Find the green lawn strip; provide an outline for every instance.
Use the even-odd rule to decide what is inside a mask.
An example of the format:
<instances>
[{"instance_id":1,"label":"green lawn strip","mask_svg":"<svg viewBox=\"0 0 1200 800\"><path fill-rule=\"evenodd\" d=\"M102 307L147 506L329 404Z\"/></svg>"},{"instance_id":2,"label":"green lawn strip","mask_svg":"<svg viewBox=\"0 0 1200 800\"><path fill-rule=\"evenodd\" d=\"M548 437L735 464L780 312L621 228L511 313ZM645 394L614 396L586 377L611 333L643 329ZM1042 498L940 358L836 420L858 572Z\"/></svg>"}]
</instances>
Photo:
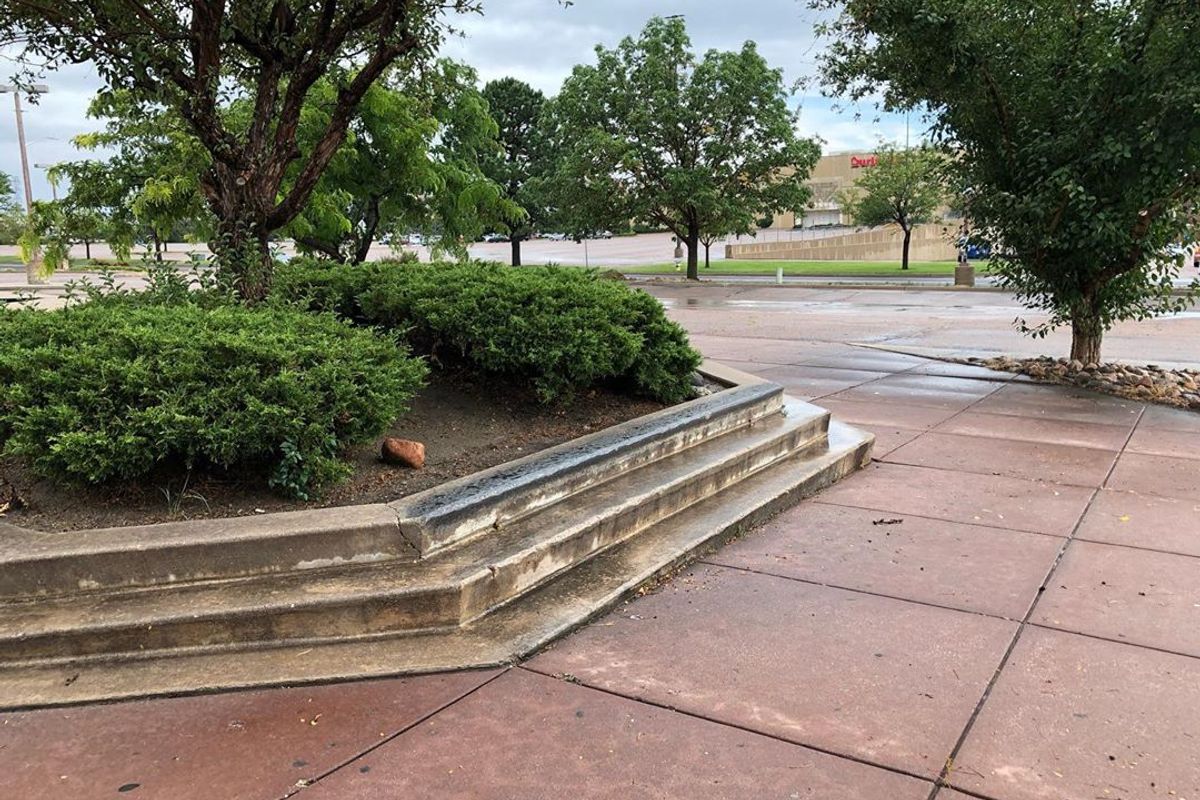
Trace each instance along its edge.
<instances>
[{"instance_id":1,"label":"green lawn strip","mask_svg":"<svg viewBox=\"0 0 1200 800\"><path fill-rule=\"evenodd\" d=\"M774 275L781 266L787 276L843 277L848 276L870 276L893 277L926 276L932 275L943 276L953 275L955 262L949 261L911 261L909 271L902 270L898 261L829 261L717 260L707 269L701 265L700 273L711 275ZM653 264L618 267L620 271L633 274L670 274L676 271L674 264Z\"/></svg>"}]
</instances>

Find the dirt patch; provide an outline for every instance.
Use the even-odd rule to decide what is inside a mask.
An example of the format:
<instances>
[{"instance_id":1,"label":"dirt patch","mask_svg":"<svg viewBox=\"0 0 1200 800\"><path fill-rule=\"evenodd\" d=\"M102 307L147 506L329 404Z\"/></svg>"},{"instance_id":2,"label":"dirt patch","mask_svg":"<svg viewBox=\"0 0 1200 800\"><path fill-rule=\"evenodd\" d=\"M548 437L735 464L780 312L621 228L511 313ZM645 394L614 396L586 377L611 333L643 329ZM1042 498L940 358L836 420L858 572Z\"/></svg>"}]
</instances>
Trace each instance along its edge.
<instances>
[{"instance_id":1,"label":"dirt patch","mask_svg":"<svg viewBox=\"0 0 1200 800\"><path fill-rule=\"evenodd\" d=\"M319 499L309 502L288 500L237 475L170 474L142 484L100 489L64 486L31 476L21 463L10 459L0 465L0 495L8 496L10 509L0 516L0 525L5 523L47 531L62 531L156 523L184 519L241 516L272 512L391 501L663 408L662 404L629 398L604 389L581 395L569 407L542 406L525 390L460 373L437 372L414 403L413 410L375 441L352 449L346 454L355 471L347 481L329 488ZM379 459L379 445L385 435L424 442L428 459L422 471L384 464Z\"/></svg>"}]
</instances>

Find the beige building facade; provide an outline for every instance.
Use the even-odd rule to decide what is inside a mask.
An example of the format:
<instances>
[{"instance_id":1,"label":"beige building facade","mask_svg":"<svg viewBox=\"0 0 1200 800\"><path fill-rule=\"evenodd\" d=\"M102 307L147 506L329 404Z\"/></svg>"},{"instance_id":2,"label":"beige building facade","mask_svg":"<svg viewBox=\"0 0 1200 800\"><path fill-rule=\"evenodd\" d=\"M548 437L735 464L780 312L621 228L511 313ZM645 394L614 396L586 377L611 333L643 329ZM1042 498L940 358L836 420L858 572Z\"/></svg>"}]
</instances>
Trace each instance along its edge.
<instances>
[{"instance_id":1,"label":"beige building facade","mask_svg":"<svg viewBox=\"0 0 1200 800\"><path fill-rule=\"evenodd\" d=\"M827 154L821 157L815 166L807 182L812 191L812 196L808 207L793 211L786 211L775 215L771 228L786 230L797 228L827 227L852 225L854 221L844 213L839 199L844 191L852 188L855 181L864 169L869 169L877 163L877 157L872 152L842 151Z\"/></svg>"}]
</instances>

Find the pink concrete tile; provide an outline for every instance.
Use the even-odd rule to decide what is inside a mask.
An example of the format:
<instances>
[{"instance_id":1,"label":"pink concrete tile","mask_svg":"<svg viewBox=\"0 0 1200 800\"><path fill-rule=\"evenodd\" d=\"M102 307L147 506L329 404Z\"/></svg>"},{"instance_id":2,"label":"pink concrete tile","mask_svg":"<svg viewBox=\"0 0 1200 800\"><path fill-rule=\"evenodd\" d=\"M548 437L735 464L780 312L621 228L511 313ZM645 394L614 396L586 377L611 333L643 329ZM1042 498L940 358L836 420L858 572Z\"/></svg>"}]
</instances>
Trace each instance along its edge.
<instances>
[{"instance_id":1,"label":"pink concrete tile","mask_svg":"<svg viewBox=\"0 0 1200 800\"><path fill-rule=\"evenodd\" d=\"M1200 558L1077 541L1071 543L1035 611L1032 621L1061 629L1148 646L1200 657Z\"/></svg>"},{"instance_id":2,"label":"pink concrete tile","mask_svg":"<svg viewBox=\"0 0 1200 800\"><path fill-rule=\"evenodd\" d=\"M1157 405L1147 405L1138 428L1181 432L1188 433L1200 433L1200 414L1192 411Z\"/></svg>"},{"instance_id":3,"label":"pink concrete tile","mask_svg":"<svg viewBox=\"0 0 1200 800\"><path fill-rule=\"evenodd\" d=\"M689 337L693 346L707 357L716 359L760 363L785 364L796 364L808 358L818 358L828 351L828 346L818 343L790 340L693 334Z\"/></svg>"},{"instance_id":4,"label":"pink concrete tile","mask_svg":"<svg viewBox=\"0 0 1200 800\"><path fill-rule=\"evenodd\" d=\"M315 800L474 800L478 798L510 798L524 800L679 798L739 800L752 797L923 800L931 789L928 783L718 724L680 714L522 670L513 670L487 687L304 791L301 796Z\"/></svg>"},{"instance_id":5,"label":"pink concrete tile","mask_svg":"<svg viewBox=\"0 0 1200 800\"><path fill-rule=\"evenodd\" d=\"M907 429L899 427L887 425L855 423L855 427L862 429L875 435L875 442L871 452L872 458L881 459L894 450L921 435L924 431Z\"/></svg>"},{"instance_id":6,"label":"pink concrete tile","mask_svg":"<svg viewBox=\"0 0 1200 800\"><path fill-rule=\"evenodd\" d=\"M1060 538L1030 533L1020 533L909 516L896 518L873 511L808 503L792 509L744 539L717 552L707 560L719 564L1016 619L1023 618L1063 544Z\"/></svg>"},{"instance_id":7,"label":"pink concrete tile","mask_svg":"<svg viewBox=\"0 0 1200 800\"><path fill-rule=\"evenodd\" d=\"M955 410L893 402L883 402L843 399L837 396L828 396L820 399L817 405L830 411L837 419L855 424L878 425L888 425L915 430L931 429L957 413Z\"/></svg>"},{"instance_id":8,"label":"pink concrete tile","mask_svg":"<svg viewBox=\"0 0 1200 800\"><path fill-rule=\"evenodd\" d=\"M894 373L910 369L923 364L925 360L917 357L863 348L855 348L847 347L835 353L828 353L810 356L798 362L804 365Z\"/></svg>"},{"instance_id":9,"label":"pink concrete tile","mask_svg":"<svg viewBox=\"0 0 1200 800\"><path fill-rule=\"evenodd\" d=\"M1200 459L1200 432L1191 433L1182 431L1140 426L1138 426L1126 447L1127 452L1187 459Z\"/></svg>"},{"instance_id":10,"label":"pink concrete tile","mask_svg":"<svg viewBox=\"0 0 1200 800\"><path fill-rule=\"evenodd\" d=\"M930 432L886 456L889 462L990 475L997 475L1081 486L1098 487L1104 482L1116 458L1114 451L1054 444Z\"/></svg>"},{"instance_id":11,"label":"pink concrete tile","mask_svg":"<svg viewBox=\"0 0 1200 800\"><path fill-rule=\"evenodd\" d=\"M158 800L273 800L345 762L495 676L490 671L290 689L271 690L0 714L0 774L4 775L5 796L16 798L154 798Z\"/></svg>"},{"instance_id":12,"label":"pink concrete tile","mask_svg":"<svg viewBox=\"0 0 1200 800\"><path fill-rule=\"evenodd\" d=\"M1181 800L1200 796L1200 660L1031 627L1025 631L956 759L949 781L957 787L1001 800Z\"/></svg>"},{"instance_id":13,"label":"pink concrete tile","mask_svg":"<svg viewBox=\"0 0 1200 800\"><path fill-rule=\"evenodd\" d=\"M1200 500L1200 461L1191 458L1185 459L1126 452L1120 456L1107 486L1114 489L1191 500Z\"/></svg>"},{"instance_id":14,"label":"pink concrete tile","mask_svg":"<svg viewBox=\"0 0 1200 800\"><path fill-rule=\"evenodd\" d=\"M1022 417L967 410L936 427L937 432L1022 441L1048 443L1080 447L1089 447L1117 451L1123 447L1129 436L1129 425L1114 425L1053 419Z\"/></svg>"},{"instance_id":15,"label":"pink concrete tile","mask_svg":"<svg viewBox=\"0 0 1200 800\"><path fill-rule=\"evenodd\" d=\"M888 373L833 368L800 366L781 366L762 369L755 373L771 381L781 384L793 396L804 398L813 398L831 394L885 377Z\"/></svg>"},{"instance_id":16,"label":"pink concrete tile","mask_svg":"<svg viewBox=\"0 0 1200 800\"><path fill-rule=\"evenodd\" d=\"M573 676L584 683L816 747L927 776L937 775L1017 627L1009 621L745 572L705 567L675 579L659 592L636 601L532 660L530 667L548 674Z\"/></svg>"},{"instance_id":17,"label":"pink concrete tile","mask_svg":"<svg viewBox=\"0 0 1200 800\"><path fill-rule=\"evenodd\" d=\"M980 380L987 380L1005 383L1012 380L1016 377L1015 373L1002 372L973 365L939 361L932 361L907 371L908 375L927 375L943 377L970 378Z\"/></svg>"},{"instance_id":18,"label":"pink concrete tile","mask_svg":"<svg viewBox=\"0 0 1200 800\"><path fill-rule=\"evenodd\" d=\"M1136 423L1143 405L1133 401L1069 388L1011 382L980 402L973 410L981 412L1012 415L1033 419L1043 418L1126 426L1128 430Z\"/></svg>"},{"instance_id":19,"label":"pink concrete tile","mask_svg":"<svg viewBox=\"0 0 1200 800\"><path fill-rule=\"evenodd\" d=\"M975 524L1063 536L1069 535L1082 515L1094 490L1087 488L897 464L874 464L820 494L819 502Z\"/></svg>"},{"instance_id":20,"label":"pink concrete tile","mask_svg":"<svg viewBox=\"0 0 1200 800\"><path fill-rule=\"evenodd\" d=\"M880 403L896 402L958 411L965 409L1000 388L1001 384L957 378L929 376L913 376L903 374L895 375L832 395L833 399Z\"/></svg>"},{"instance_id":21,"label":"pink concrete tile","mask_svg":"<svg viewBox=\"0 0 1200 800\"><path fill-rule=\"evenodd\" d=\"M1105 489L1099 493L1083 519L1076 536L1081 539L1200 556L1200 500L1186 500Z\"/></svg>"}]
</instances>

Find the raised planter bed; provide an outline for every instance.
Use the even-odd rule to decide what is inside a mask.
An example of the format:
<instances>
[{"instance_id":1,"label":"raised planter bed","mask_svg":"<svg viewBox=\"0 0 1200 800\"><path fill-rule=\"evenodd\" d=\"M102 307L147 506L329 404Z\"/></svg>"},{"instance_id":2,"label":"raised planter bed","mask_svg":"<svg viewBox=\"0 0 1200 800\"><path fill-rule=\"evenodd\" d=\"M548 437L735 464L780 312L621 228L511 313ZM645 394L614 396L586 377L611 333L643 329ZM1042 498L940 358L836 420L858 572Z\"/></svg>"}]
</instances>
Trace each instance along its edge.
<instances>
[{"instance_id":1,"label":"raised planter bed","mask_svg":"<svg viewBox=\"0 0 1200 800\"><path fill-rule=\"evenodd\" d=\"M781 387L709 362L702 371L726 390L652 413L390 503L50 536L10 530L0 542L0 707L26 707L138 696L487 666L514 661L603 610L641 584L860 466L868 456L872 437L830 421L827 411L786 397Z\"/></svg>"}]
</instances>

